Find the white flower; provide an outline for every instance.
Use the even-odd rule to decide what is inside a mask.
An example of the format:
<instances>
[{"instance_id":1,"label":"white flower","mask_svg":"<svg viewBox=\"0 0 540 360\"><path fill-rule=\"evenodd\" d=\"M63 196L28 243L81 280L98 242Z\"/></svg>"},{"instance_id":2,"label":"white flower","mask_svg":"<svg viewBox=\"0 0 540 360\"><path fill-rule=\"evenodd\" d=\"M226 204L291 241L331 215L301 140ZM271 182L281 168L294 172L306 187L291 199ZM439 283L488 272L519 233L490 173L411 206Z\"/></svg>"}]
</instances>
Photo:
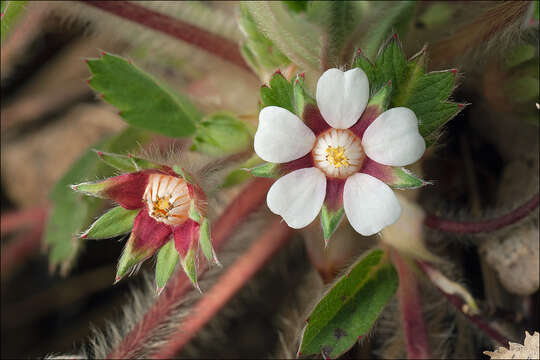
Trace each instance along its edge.
<instances>
[{"instance_id":1,"label":"white flower","mask_svg":"<svg viewBox=\"0 0 540 360\"><path fill-rule=\"evenodd\" d=\"M366 116L366 120L360 120L369 101L369 83L366 75L359 67L345 72L335 69L328 69L317 82L316 100L324 125L312 126L309 121L304 122L288 110L274 106L265 107L259 114L259 125L253 142L257 155L266 161L276 163L292 163L303 158L301 166L277 180L270 189L267 196L267 204L271 211L281 216L291 228L301 228L310 224L320 211L325 201L342 201L346 216L355 230L365 236L374 234L397 221L401 213L400 205L391 188L365 168L368 163L384 166L403 166L418 161L425 151L425 142L418 129L418 121L413 111L404 107L391 108L373 119ZM311 165L306 167L306 161Z\"/></svg>"}]
</instances>

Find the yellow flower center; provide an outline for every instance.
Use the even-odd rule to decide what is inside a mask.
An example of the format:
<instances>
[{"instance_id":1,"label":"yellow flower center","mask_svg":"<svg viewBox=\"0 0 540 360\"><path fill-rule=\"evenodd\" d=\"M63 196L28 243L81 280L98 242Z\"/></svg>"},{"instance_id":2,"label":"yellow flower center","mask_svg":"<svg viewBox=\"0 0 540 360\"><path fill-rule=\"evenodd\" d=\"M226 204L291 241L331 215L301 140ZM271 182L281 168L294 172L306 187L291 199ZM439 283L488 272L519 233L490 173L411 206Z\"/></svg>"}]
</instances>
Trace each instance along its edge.
<instances>
[{"instance_id":1,"label":"yellow flower center","mask_svg":"<svg viewBox=\"0 0 540 360\"><path fill-rule=\"evenodd\" d=\"M148 213L151 217L160 222L170 225L179 225L187 220L191 199L187 185L183 179L163 174L151 174L143 198L147 205Z\"/></svg>"},{"instance_id":2,"label":"yellow flower center","mask_svg":"<svg viewBox=\"0 0 540 360\"><path fill-rule=\"evenodd\" d=\"M169 194L169 196L162 198L158 198L158 200L154 201L153 202L153 207L151 216L153 216L159 218L165 218L167 217L170 210L172 209L173 205L169 202L170 196Z\"/></svg>"},{"instance_id":3,"label":"yellow flower center","mask_svg":"<svg viewBox=\"0 0 540 360\"><path fill-rule=\"evenodd\" d=\"M331 147L333 146L328 146L326 150L326 160L335 167L339 168L343 166L348 167L350 166L349 160L346 156L345 153L345 149L343 146Z\"/></svg>"},{"instance_id":4,"label":"yellow flower center","mask_svg":"<svg viewBox=\"0 0 540 360\"><path fill-rule=\"evenodd\" d=\"M361 139L351 131L347 129L338 129L332 128L318 135L312 153L315 166L325 173L327 177L344 179L359 171L362 167L366 157L361 144Z\"/></svg>"}]
</instances>

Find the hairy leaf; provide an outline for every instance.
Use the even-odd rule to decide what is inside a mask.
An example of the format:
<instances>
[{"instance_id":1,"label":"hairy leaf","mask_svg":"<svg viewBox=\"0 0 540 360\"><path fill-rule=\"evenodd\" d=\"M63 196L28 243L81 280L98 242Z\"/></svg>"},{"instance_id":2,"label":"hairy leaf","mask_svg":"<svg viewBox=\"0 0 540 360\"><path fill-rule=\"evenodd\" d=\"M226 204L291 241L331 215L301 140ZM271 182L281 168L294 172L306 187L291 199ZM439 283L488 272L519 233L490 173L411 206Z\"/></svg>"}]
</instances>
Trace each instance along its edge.
<instances>
[{"instance_id":1,"label":"hairy leaf","mask_svg":"<svg viewBox=\"0 0 540 360\"><path fill-rule=\"evenodd\" d=\"M89 83L94 90L103 94L104 100L120 109L120 116L128 123L136 127L152 131L173 137L191 136L195 131L195 123L200 120L201 115L191 102L186 98L170 91L151 76L123 58L112 54L104 53L101 59L88 59L88 65L92 73Z\"/></svg>"},{"instance_id":2,"label":"hairy leaf","mask_svg":"<svg viewBox=\"0 0 540 360\"><path fill-rule=\"evenodd\" d=\"M288 11L282 3L275 1L264 2L260 1L249 1L244 3L247 9L252 16L257 27L263 34L275 44L284 55L294 63L307 72L315 74L319 71L320 65L320 32L314 25L309 23L303 18Z\"/></svg>"},{"instance_id":3,"label":"hairy leaf","mask_svg":"<svg viewBox=\"0 0 540 360\"><path fill-rule=\"evenodd\" d=\"M387 303L397 290L398 284L397 272L383 251L377 249L372 251L357 262L349 273L340 279L319 302L309 317L307 326L304 331L299 353L303 355L322 354L326 357L336 358L352 347L360 336L367 334Z\"/></svg>"}]
</instances>

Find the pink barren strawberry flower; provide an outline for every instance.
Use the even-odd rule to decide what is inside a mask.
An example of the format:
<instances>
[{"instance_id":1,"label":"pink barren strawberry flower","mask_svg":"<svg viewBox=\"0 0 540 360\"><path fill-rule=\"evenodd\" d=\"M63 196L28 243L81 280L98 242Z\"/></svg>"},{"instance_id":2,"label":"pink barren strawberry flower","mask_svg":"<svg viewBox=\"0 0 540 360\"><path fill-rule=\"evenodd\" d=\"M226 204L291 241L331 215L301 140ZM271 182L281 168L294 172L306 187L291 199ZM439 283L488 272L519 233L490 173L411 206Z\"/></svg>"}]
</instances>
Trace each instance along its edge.
<instances>
[{"instance_id":1,"label":"pink barren strawberry flower","mask_svg":"<svg viewBox=\"0 0 540 360\"><path fill-rule=\"evenodd\" d=\"M255 152L265 161L279 164L281 177L271 187L267 196L267 205L272 212L281 216L290 227L298 229L309 225L322 210L328 214L340 213L339 221L344 212L353 228L362 235L367 236L374 234L397 221L401 213L400 205L390 186L401 188L413 186L400 186L400 178L409 177L410 173L399 167L411 164L420 159L425 150L425 142L418 129L418 121L414 112L406 107L397 107L384 111L380 102L370 100L369 82L365 73L359 67L345 72L335 69L328 69L318 80L316 92L317 107L313 105L307 106L303 115L304 121L288 110L273 105L262 109L259 116L259 124L254 140Z\"/></svg>"},{"instance_id":2,"label":"pink barren strawberry flower","mask_svg":"<svg viewBox=\"0 0 540 360\"><path fill-rule=\"evenodd\" d=\"M113 200L126 210L140 210L134 219L133 228L118 265L116 281L120 280L135 265L150 257L166 244L172 236L176 250L179 254L184 270L196 286L196 271L197 253L201 234L200 230L206 215L206 196L199 186L192 181L190 176L182 170L174 170L167 166L160 166L159 168L143 170L109 178L102 181L84 183L72 186L73 189L90 195ZM212 248L209 261L217 262ZM85 238L92 227L80 237Z\"/></svg>"}]
</instances>

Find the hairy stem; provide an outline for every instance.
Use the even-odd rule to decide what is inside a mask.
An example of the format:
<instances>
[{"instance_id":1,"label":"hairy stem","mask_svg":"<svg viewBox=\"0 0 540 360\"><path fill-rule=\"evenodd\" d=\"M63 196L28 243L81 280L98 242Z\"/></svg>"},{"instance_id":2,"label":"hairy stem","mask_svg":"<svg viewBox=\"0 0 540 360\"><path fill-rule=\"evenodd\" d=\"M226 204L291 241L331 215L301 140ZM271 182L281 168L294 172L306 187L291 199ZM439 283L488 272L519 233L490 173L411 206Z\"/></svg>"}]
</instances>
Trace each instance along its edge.
<instances>
[{"instance_id":1,"label":"hairy stem","mask_svg":"<svg viewBox=\"0 0 540 360\"><path fill-rule=\"evenodd\" d=\"M464 26L458 31L451 36L434 44L431 50L431 62L434 67L450 62L456 57L464 54L468 51L486 43L494 37L499 35L504 31L510 28L525 15L529 5L529 1L502 1L484 13L476 20L469 24Z\"/></svg>"},{"instance_id":2,"label":"hairy stem","mask_svg":"<svg viewBox=\"0 0 540 360\"><path fill-rule=\"evenodd\" d=\"M120 344L110 352L107 359L128 358L136 350L138 345L145 343L145 341L159 325L165 321L178 302L187 291L192 288L191 284L187 277L183 272L179 271L169 282L165 290L144 316L124 338ZM258 208L264 200L267 192L272 182L271 180L261 178L253 181L245 187L241 193L233 200L220 217L213 225L212 230L213 245L217 251L221 248L228 239L247 216ZM201 274L206 270L202 267Z\"/></svg>"},{"instance_id":3,"label":"hairy stem","mask_svg":"<svg viewBox=\"0 0 540 360\"><path fill-rule=\"evenodd\" d=\"M224 307L227 303L261 268L276 252L286 244L292 232L291 228L277 219L272 222L249 249L235 262L225 274L221 276L216 285L198 302L193 311L193 315L180 325L171 336L169 342L162 347L160 352L152 357L160 360L174 357L197 333L220 309Z\"/></svg>"},{"instance_id":4,"label":"hairy stem","mask_svg":"<svg viewBox=\"0 0 540 360\"><path fill-rule=\"evenodd\" d=\"M471 234L476 233L486 233L498 230L506 226L511 225L516 223L530 214L539 206L539 194L537 193L528 201L522 205L508 213L496 218L477 222L466 222L454 221L440 218L434 215L428 215L423 223L428 227L444 231L456 233L467 233Z\"/></svg>"},{"instance_id":5,"label":"hairy stem","mask_svg":"<svg viewBox=\"0 0 540 360\"><path fill-rule=\"evenodd\" d=\"M398 299L400 307L401 318L407 346L407 354L409 359L426 359L431 358L425 323L423 318L422 303L415 274L412 270L406 259L403 259L395 250L391 254L393 262L396 267L399 277Z\"/></svg>"},{"instance_id":6,"label":"hairy stem","mask_svg":"<svg viewBox=\"0 0 540 360\"><path fill-rule=\"evenodd\" d=\"M126 19L181 40L189 44L200 48L208 52L232 63L246 70L251 71L250 67L245 62L240 52L238 44L228 39L200 28L194 25L144 7L144 6L128 1L105 1L79 0L86 4L108 12L120 17Z\"/></svg>"},{"instance_id":7,"label":"hairy stem","mask_svg":"<svg viewBox=\"0 0 540 360\"><path fill-rule=\"evenodd\" d=\"M461 297L455 294L451 294L447 292L435 282L432 282L448 301L484 333L489 337L504 346L508 346L508 339L491 326L480 316L476 313L471 311L469 307ZM431 279L428 273L433 270L432 266L425 262L419 261L415 261L418 267L427 277Z\"/></svg>"}]
</instances>

